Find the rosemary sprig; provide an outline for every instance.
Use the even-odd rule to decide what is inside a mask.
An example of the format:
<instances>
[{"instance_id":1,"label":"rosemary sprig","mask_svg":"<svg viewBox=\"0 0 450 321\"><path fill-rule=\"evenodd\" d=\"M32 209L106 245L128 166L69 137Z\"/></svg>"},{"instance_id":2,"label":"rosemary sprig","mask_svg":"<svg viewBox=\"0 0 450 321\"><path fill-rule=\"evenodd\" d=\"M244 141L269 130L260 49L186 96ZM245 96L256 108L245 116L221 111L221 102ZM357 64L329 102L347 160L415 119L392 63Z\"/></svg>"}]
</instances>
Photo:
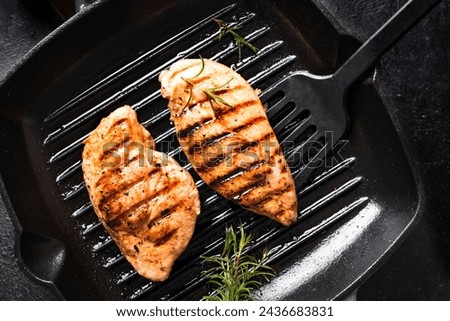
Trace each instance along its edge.
<instances>
[{"instance_id":1,"label":"rosemary sprig","mask_svg":"<svg viewBox=\"0 0 450 321\"><path fill-rule=\"evenodd\" d=\"M205 66L205 63L203 57L200 56L201 62L201 67L199 71L195 76L188 78L181 78L185 81L190 85L191 85L189 92L189 96L185 104L182 109L182 113L189 105L190 101L191 101L193 92L192 91L192 87L195 85L192 80L196 78L201 75L201 74L204 70Z\"/></svg>"},{"instance_id":2,"label":"rosemary sprig","mask_svg":"<svg viewBox=\"0 0 450 321\"><path fill-rule=\"evenodd\" d=\"M213 19L219 26L219 35L218 37L219 41L228 33L232 35L235 40L238 47L239 56L239 60L241 60L241 52L242 46L245 46L249 48L252 52L256 54L257 53L259 49L246 40L244 40L246 39L237 33L237 30L241 29L240 28L236 27L230 27L229 24L219 19Z\"/></svg>"},{"instance_id":3,"label":"rosemary sprig","mask_svg":"<svg viewBox=\"0 0 450 321\"><path fill-rule=\"evenodd\" d=\"M238 28L232 29L234 28L228 30L228 31L235 39L239 47L243 47L241 46L243 45L247 47L255 53L257 53L259 49L247 41L235 31Z\"/></svg>"},{"instance_id":4,"label":"rosemary sprig","mask_svg":"<svg viewBox=\"0 0 450 321\"><path fill-rule=\"evenodd\" d=\"M215 266L203 272L209 278L209 283L215 286L216 288L214 293L204 297L205 300L216 301L226 301L253 300L251 293L254 288L261 285L261 279L267 280L275 275L273 269L266 264L268 257L268 250L264 251L260 259L250 255L246 254L246 249L251 242L252 238L252 234L246 234L241 224L238 235L232 227L226 228L224 247L221 256L203 257L204 261Z\"/></svg>"},{"instance_id":5,"label":"rosemary sprig","mask_svg":"<svg viewBox=\"0 0 450 321\"><path fill-rule=\"evenodd\" d=\"M210 88L198 88L206 94L210 101L212 107L215 113L214 107L212 102L220 103L229 107L233 109L233 106L227 102L216 93L226 89L227 88L223 88L228 85L233 79L233 77L228 80L228 81L221 85L216 87ZM189 92L189 96L185 104L182 108L182 112L188 107L190 102L192 99L193 92L193 88L196 84L193 80L198 77L203 73L205 67L205 63L204 59L200 55L201 61L201 67L199 71L195 76L188 78L181 78L190 85Z\"/></svg>"},{"instance_id":6,"label":"rosemary sprig","mask_svg":"<svg viewBox=\"0 0 450 321\"><path fill-rule=\"evenodd\" d=\"M220 103L232 108L234 107L222 98L216 94L216 93L221 91L225 89L223 88L228 85L233 79L233 77L232 77L225 83L219 86L212 88L200 88L208 97L210 100L211 101L215 101L216 103Z\"/></svg>"}]
</instances>

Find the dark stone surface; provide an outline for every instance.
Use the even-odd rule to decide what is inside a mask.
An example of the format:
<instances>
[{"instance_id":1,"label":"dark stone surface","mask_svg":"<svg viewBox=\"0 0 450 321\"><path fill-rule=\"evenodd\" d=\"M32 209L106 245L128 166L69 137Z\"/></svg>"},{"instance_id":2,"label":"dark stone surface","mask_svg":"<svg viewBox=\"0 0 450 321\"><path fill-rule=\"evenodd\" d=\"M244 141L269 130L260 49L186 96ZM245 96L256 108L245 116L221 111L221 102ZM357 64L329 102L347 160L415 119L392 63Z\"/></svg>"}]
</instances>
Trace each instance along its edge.
<instances>
[{"instance_id":1,"label":"dark stone surface","mask_svg":"<svg viewBox=\"0 0 450 321\"><path fill-rule=\"evenodd\" d=\"M447 193L450 188L450 61L448 57L450 50L450 1L444 0L440 5L382 59L377 75L377 81L381 95L402 137L405 147L413 162L413 166L418 175L418 182L421 194L420 218L410 234L381 268L368 279L359 289L357 298L364 300L450 300L450 200ZM4 78L18 60L61 22L45 1L3 0L0 4L0 79ZM31 281L21 268L16 258L14 225L7 212L4 203L0 201L0 300L38 300L58 298L46 287ZM406 1L380 0L317 0L348 33L363 42ZM388 152L385 161L390 161Z\"/></svg>"},{"instance_id":2,"label":"dark stone surface","mask_svg":"<svg viewBox=\"0 0 450 321\"><path fill-rule=\"evenodd\" d=\"M388 53L383 57L377 76L380 92L399 131L403 138L403 142L413 161L413 165L418 174L421 202L420 219L409 236L391 257L358 291L358 299L375 300L450 300L450 201L448 197L450 182L450 94L449 86L450 64L448 57L450 50L450 1L444 1L418 25ZM371 35L404 1L363 1L327 0L322 2L336 19L353 35L362 40Z\"/></svg>"},{"instance_id":3,"label":"dark stone surface","mask_svg":"<svg viewBox=\"0 0 450 321\"><path fill-rule=\"evenodd\" d=\"M38 42L56 27L60 22L53 14L47 4L43 4L44 10L40 8L23 1L13 0L5 0L0 2L0 77L2 80L8 72L12 69L16 62ZM0 300L49 300L58 298L51 290L44 285L31 280L23 271L19 264L15 247L16 229L15 222L13 222L8 214L4 201L0 198Z\"/></svg>"}]
</instances>

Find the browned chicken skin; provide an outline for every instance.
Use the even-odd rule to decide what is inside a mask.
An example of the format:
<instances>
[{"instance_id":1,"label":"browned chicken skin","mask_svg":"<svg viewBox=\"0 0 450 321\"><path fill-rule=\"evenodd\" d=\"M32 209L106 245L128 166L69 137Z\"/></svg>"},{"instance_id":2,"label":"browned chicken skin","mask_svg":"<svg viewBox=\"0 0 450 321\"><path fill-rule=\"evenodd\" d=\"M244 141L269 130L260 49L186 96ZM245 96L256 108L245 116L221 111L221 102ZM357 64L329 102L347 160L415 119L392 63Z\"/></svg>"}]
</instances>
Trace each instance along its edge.
<instances>
[{"instance_id":1,"label":"browned chicken skin","mask_svg":"<svg viewBox=\"0 0 450 321\"><path fill-rule=\"evenodd\" d=\"M267 216L287 226L297 221L297 199L294 183L288 166L258 96L248 83L236 72L219 63L205 59L184 59L173 64L170 69L162 72L159 78L162 96L169 100L168 106L171 112L171 119L174 123L181 147L199 175L206 183L225 197L256 213Z\"/></svg>"},{"instance_id":2,"label":"browned chicken skin","mask_svg":"<svg viewBox=\"0 0 450 321\"><path fill-rule=\"evenodd\" d=\"M95 212L123 254L139 274L153 281L167 280L173 264L186 247L193 234L197 216L201 210L198 192L191 176L174 160L165 154L155 151L153 141L148 131L138 122L136 114L128 105L116 110L103 120L85 141L82 166L86 186Z\"/></svg>"}]
</instances>

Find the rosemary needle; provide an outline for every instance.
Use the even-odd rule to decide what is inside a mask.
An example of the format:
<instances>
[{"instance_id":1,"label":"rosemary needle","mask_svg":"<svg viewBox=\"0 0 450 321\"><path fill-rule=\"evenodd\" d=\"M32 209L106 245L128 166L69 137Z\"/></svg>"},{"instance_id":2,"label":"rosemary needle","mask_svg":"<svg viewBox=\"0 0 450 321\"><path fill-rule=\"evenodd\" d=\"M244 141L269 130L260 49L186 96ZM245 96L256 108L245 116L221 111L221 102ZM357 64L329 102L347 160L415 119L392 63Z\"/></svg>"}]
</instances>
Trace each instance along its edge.
<instances>
[{"instance_id":1,"label":"rosemary needle","mask_svg":"<svg viewBox=\"0 0 450 321\"><path fill-rule=\"evenodd\" d=\"M213 293L204 297L205 300L216 301L224 301L253 300L251 293L254 288L261 285L262 279L267 280L275 275L273 269L266 264L268 257L268 252L264 251L260 259L245 253L252 240L252 234L246 234L241 224L238 233L231 227L226 229L224 247L221 256L202 257L205 262L213 265L213 267L203 272L208 278L210 284L216 287Z\"/></svg>"},{"instance_id":2,"label":"rosemary needle","mask_svg":"<svg viewBox=\"0 0 450 321\"><path fill-rule=\"evenodd\" d=\"M186 78L182 78L186 81L191 84L193 84L192 81L194 79L201 75L203 73L205 66L205 62L203 57L201 55L200 57L201 63L201 67L198 73L194 76L190 78L184 79Z\"/></svg>"},{"instance_id":3,"label":"rosemary needle","mask_svg":"<svg viewBox=\"0 0 450 321\"><path fill-rule=\"evenodd\" d=\"M227 88L223 88L228 85L233 79L232 76L228 81L221 85L216 87L210 88L198 88L206 94L210 101L212 108L214 109L212 102L220 103L229 107L233 108L233 106L227 102L216 93L226 89ZM205 60L201 57L201 67L199 72L194 76L190 78L181 78L190 85L188 98L185 104L182 108L182 113L188 106L192 99L193 87L196 85L193 80L202 74L205 68Z\"/></svg>"},{"instance_id":4,"label":"rosemary needle","mask_svg":"<svg viewBox=\"0 0 450 321\"><path fill-rule=\"evenodd\" d=\"M185 81L190 85L191 85L189 92L189 96L185 104L182 109L182 113L187 108L192 98L192 87L195 85L192 80L198 77L203 72L205 67L205 63L203 57L200 56L201 62L201 67L199 72L194 76L190 78L181 78Z\"/></svg>"},{"instance_id":5,"label":"rosemary needle","mask_svg":"<svg viewBox=\"0 0 450 321\"><path fill-rule=\"evenodd\" d=\"M232 77L225 83L219 86L212 88L199 88L211 99L209 100L213 100L217 103L220 103L232 108L233 108L233 106L225 101L225 100L216 94L218 92L225 89L224 87L228 85L233 79L233 77Z\"/></svg>"},{"instance_id":6,"label":"rosemary needle","mask_svg":"<svg viewBox=\"0 0 450 321\"><path fill-rule=\"evenodd\" d=\"M230 33L233 37L235 40L238 47L239 55L239 60L241 60L241 50L242 46L245 46L249 48L252 52L256 54L257 53L259 49L246 40L241 35L236 32L240 28L234 27L230 27L229 24L219 19L213 19L219 26L219 35L218 37L219 41L223 38L226 33Z\"/></svg>"}]
</instances>

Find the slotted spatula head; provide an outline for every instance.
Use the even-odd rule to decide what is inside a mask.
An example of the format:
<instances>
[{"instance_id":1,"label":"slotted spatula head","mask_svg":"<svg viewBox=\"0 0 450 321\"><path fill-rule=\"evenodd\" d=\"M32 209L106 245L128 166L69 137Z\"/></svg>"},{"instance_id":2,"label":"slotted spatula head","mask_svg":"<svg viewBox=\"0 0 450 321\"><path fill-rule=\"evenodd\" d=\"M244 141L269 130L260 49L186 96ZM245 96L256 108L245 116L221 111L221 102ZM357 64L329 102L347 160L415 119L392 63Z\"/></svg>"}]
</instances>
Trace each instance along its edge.
<instances>
[{"instance_id":1,"label":"slotted spatula head","mask_svg":"<svg viewBox=\"0 0 450 321\"><path fill-rule=\"evenodd\" d=\"M422 17L442 0L410 0L352 55L333 75L319 76L306 72L294 72L270 88L262 95L261 100L268 104L268 115L269 119L277 118L278 123L274 125L274 129L283 147L294 177L298 183L305 182L312 170L316 168L334 146L344 135L348 129L349 120L346 105L346 95L348 88L368 70L375 65L379 58L388 50L405 34L420 21Z\"/></svg>"},{"instance_id":2,"label":"slotted spatula head","mask_svg":"<svg viewBox=\"0 0 450 321\"><path fill-rule=\"evenodd\" d=\"M305 72L295 72L270 88L261 96L261 100L268 103L267 113L269 120L277 118L278 122L274 125L274 129L285 151L286 158L292 169L292 174L297 181L303 181L313 169L317 168L334 145L344 136L348 126L349 120L345 102L345 95L332 76L318 76Z\"/></svg>"}]
</instances>

